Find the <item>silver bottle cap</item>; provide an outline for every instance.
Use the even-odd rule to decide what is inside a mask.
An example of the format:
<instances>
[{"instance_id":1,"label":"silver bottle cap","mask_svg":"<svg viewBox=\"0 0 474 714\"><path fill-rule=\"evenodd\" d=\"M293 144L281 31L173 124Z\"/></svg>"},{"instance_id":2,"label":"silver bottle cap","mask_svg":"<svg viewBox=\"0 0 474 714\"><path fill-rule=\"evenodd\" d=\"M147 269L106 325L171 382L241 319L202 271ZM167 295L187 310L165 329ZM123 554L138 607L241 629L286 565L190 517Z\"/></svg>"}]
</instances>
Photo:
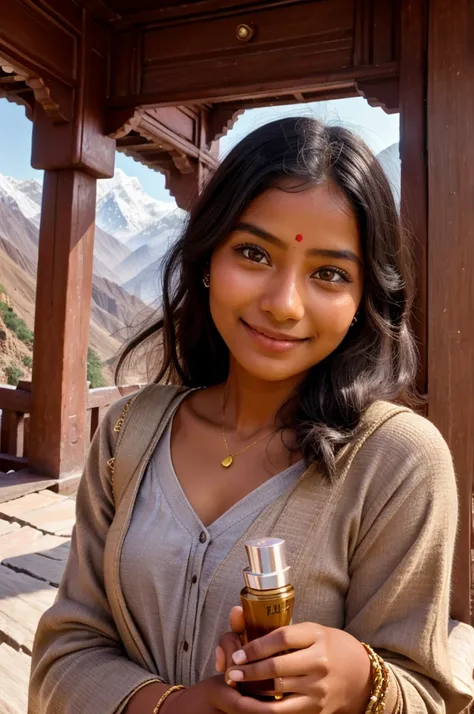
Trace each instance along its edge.
<instances>
[{"instance_id":1,"label":"silver bottle cap","mask_svg":"<svg viewBox=\"0 0 474 714\"><path fill-rule=\"evenodd\" d=\"M245 568L243 572L246 584L250 588L258 590L266 590L273 589L285 586L290 583L289 576L290 568L287 564L285 550L285 541L278 538L260 538L262 539L250 540L245 545L250 567Z\"/></svg>"}]
</instances>

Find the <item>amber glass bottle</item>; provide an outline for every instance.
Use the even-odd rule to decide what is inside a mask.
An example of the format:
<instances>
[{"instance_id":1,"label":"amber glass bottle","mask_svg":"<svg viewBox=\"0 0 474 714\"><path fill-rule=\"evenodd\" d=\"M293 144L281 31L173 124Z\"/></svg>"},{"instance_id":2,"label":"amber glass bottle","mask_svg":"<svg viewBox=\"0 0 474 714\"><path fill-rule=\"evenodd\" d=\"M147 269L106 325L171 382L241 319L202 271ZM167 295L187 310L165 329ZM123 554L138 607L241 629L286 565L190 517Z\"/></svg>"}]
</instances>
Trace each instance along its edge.
<instances>
[{"instance_id":1,"label":"amber glass bottle","mask_svg":"<svg viewBox=\"0 0 474 714\"><path fill-rule=\"evenodd\" d=\"M246 585L241 592L241 600L246 628L243 638L244 643L260 637L278 628L291 623L295 594L295 590L289 579L290 568L287 564L285 552L285 541L277 538L263 538L249 541L245 545L250 566L243 570ZM274 689L272 680L267 682L247 683L240 686L241 692L254 696L265 697L274 696Z\"/></svg>"}]
</instances>

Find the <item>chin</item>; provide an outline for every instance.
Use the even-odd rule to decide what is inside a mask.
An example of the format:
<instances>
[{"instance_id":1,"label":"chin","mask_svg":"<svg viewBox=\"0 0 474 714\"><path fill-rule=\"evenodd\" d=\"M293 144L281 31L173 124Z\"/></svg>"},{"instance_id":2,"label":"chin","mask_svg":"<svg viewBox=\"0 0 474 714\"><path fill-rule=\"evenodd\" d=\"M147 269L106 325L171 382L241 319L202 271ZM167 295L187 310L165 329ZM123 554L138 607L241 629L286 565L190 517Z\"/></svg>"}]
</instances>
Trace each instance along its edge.
<instances>
[{"instance_id":1,"label":"chin","mask_svg":"<svg viewBox=\"0 0 474 714\"><path fill-rule=\"evenodd\" d=\"M289 380L294 380L305 375L310 367L295 367L292 369L290 365L276 359L263 359L259 356L239 355L233 352L233 358L240 368L249 374L252 378L271 383L283 382Z\"/></svg>"}]
</instances>

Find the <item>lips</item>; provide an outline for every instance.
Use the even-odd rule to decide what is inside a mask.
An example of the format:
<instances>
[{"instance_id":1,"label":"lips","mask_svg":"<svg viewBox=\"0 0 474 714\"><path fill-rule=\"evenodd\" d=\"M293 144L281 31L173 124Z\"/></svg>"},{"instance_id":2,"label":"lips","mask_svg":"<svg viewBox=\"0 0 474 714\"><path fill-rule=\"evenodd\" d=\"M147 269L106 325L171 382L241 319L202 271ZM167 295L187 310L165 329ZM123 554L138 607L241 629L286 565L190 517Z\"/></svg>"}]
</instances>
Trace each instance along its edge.
<instances>
[{"instance_id":1,"label":"lips","mask_svg":"<svg viewBox=\"0 0 474 714\"><path fill-rule=\"evenodd\" d=\"M265 328L255 327L242 320L241 321L250 337L261 347L267 351L280 352L285 352L296 348L309 339L307 338L297 338Z\"/></svg>"},{"instance_id":2,"label":"lips","mask_svg":"<svg viewBox=\"0 0 474 714\"><path fill-rule=\"evenodd\" d=\"M293 342L301 342L306 340L308 338L297 338L281 333L251 325L242 320L246 326L262 335L267 338L272 339L276 341Z\"/></svg>"}]
</instances>

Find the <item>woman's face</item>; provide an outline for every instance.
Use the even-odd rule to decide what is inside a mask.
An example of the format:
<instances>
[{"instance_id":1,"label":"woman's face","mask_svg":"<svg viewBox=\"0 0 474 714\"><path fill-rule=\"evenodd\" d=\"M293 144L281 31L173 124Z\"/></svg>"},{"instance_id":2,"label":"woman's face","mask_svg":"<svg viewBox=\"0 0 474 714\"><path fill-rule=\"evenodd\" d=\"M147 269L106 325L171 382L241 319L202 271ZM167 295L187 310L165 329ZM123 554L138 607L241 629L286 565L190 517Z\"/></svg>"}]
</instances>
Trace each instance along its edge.
<instances>
[{"instance_id":1,"label":"woman's face","mask_svg":"<svg viewBox=\"0 0 474 714\"><path fill-rule=\"evenodd\" d=\"M341 192L333 184L327 184L298 192L270 189L257 198L242 214L234 231L213 255L210 268L210 306L212 317L234 360L252 376L267 381L282 381L301 376L335 350L346 335L360 303L363 286L363 272L360 239L355 215Z\"/></svg>"}]
</instances>

